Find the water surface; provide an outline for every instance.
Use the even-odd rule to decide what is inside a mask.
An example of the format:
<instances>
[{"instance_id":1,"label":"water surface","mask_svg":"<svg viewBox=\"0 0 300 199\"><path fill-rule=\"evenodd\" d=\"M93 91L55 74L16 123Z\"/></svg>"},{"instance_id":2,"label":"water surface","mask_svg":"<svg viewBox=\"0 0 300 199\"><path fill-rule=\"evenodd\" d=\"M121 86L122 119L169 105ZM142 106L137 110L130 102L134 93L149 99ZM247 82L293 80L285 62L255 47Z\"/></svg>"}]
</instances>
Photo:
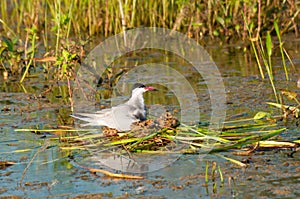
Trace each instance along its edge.
<instances>
[{"instance_id":1,"label":"water surface","mask_svg":"<svg viewBox=\"0 0 300 199\"><path fill-rule=\"evenodd\" d=\"M182 155L175 161L164 168L142 174L145 180L126 180L109 178L99 174L92 174L76 166L72 161L77 161L87 166L93 167L93 161L89 158L89 154L83 151L72 151L60 150L58 141L48 141L55 135L42 133L38 134L30 132L15 132L15 129L33 128L40 129L51 129L63 125L74 126L74 120L69 116L71 112L67 95L67 86L64 82L58 83L45 80L41 74L34 78L27 78L22 86L17 81L17 77L6 80L0 77L0 161L11 161L17 164L0 169L0 196L16 196L32 198L51 197L78 197L87 194L91 197L104 197L151 196L159 198L228 198L232 197L243 198L295 198L300 197L299 152L290 157L290 150L257 151L249 156L237 156L230 153L221 153L223 155L237 159L248 164L248 168L242 168L221 158L214 155L201 156L197 155ZM222 45L210 44L204 47L211 56L220 70L226 87L227 101L227 119L248 117L252 117L259 111L266 110L274 114L280 114L279 110L266 106L265 101L274 101L273 92L267 79L262 81L253 57L243 51L244 45ZM200 117L202 121L209 121L211 109L209 92L202 77L185 60L161 51L155 52L142 52L134 57L124 58L114 63L116 71L133 69L137 63L164 63L180 71L197 91L198 100L193 102L200 107ZM150 111L150 117L162 110L175 111L180 118L180 106L175 94L164 86L157 85L161 91L157 93L147 93L145 102L149 105L156 105ZM130 89L125 86L139 80L129 75L120 86L111 93L109 88L99 88L103 94L99 100L92 109L109 106L123 102L130 93ZM276 88L292 90L298 92L296 87L297 75L287 61L291 81L286 81L283 71L280 54L276 52L273 58L275 70ZM215 181L210 180L205 186L205 169L207 162L210 166L214 160L221 168L225 180L222 184L218 175ZM285 45L296 67L300 64L299 48L300 41L293 38L287 38ZM290 123L286 131L279 136L287 140L299 139L298 128L295 123ZM25 175L21 185L22 173L35 154L46 142L50 146L36 156ZM149 73L149 78L158 78ZM184 96L190 94L182 91ZM50 88L51 92L45 92Z\"/></svg>"}]
</instances>

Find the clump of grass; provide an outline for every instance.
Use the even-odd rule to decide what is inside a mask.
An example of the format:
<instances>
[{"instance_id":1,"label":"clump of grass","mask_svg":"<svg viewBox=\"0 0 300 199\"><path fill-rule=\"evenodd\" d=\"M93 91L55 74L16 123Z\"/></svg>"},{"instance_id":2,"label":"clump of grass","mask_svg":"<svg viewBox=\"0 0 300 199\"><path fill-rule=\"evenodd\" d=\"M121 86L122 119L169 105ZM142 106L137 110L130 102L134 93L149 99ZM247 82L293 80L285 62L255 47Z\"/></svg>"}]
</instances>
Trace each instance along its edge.
<instances>
[{"instance_id":1,"label":"clump of grass","mask_svg":"<svg viewBox=\"0 0 300 199\"><path fill-rule=\"evenodd\" d=\"M276 124L273 124L272 121L263 121L264 117L253 117L255 118L234 122L236 121L227 122L227 123L221 132L212 131L204 127L199 127L183 125L174 129L165 128L142 136L136 137L136 133L128 132L121 133L117 136L107 136L103 134L95 134L94 131L84 130L86 132L78 135L75 130L39 130L29 129L26 131L51 132L56 132L55 131L72 133L70 134L62 134L57 138L51 138L55 140L57 139L61 141L61 148L70 150L79 149L96 149L100 151L108 151L112 150L116 153L171 153L215 153L227 151L238 151L242 149L244 150L250 146L262 141L270 139L285 130L284 128L276 128ZM19 131L24 131L24 129L20 129Z\"/></svg>"},{"instance_id":2,"label":"clump of grass","mask_svg":"<svg viewBox=\"0 0 300 199\"><path fill-rule=\"evenodd\" d=\"M279 2L280 1L273 2L269 1L245 2L239 0L221 1L216 1L208 0L200 2L179 0L175 1L166 1L158 2L154 0L140 1L133 0L123 1L92 0L88 1L75 2L71 0L61 0L47 1L43 3L32 0L11 1L1 1L1 18L4 24L10 24L10 27L4 26L4 30L12 29L19 34L22 32L22 26L27 27L30 22L35 19L27 17L35 15L39 18L37 26L38 32L45 30L44 23L49 30L43 32L49 34L51 29L56 29L57 39L62 35L66 35L68 37L71 32L80 37L84 34L89 35L101 34L106 36L121 32L126 24L126 28L131 28L143 26L158 27L163 27L188 33L188 35L198 38L208 35L212 37L220 37L226 39L233 37L242 37L246 38L247 34L241 11L243 10L248 23L253 22L253 29L260 33L261 30L266 30L273 25L273 19L271 15L282 24L282 33L287 32L294 31L297 37L299 20L296 15L299 13L299 8L289 1Z\"/></svg>"},{"instance_id":3,"label":"clump of grass","mask_svg":"<svg viewBox=\"0 0 300 199\"><path fill-rule=\"evenodd\" d=\"M265 46L263 40L259 33L257 33L256 37L253 37L252 30L253 22L249 25L246 20L245 16L244 15L244 20L247 28L252 48L261 76L262 79L265 79L265 76L261 61L262 60L264 67L267 72L268 78L270 82L271 86L273 90L276 102L278 103L278 96L276 88L274 82L273 70L272 61L273 48L274 48L270 31L267 31L265 38ZM285 56L288 58L291 63L292 66L294 66L288 54L284 49L282 40L281 39L281 34L278 25L277 20L275 20L274 23L274 27L279 43L279 47L281 55L283 67L287 81L289 80L289 76L288 71L286 64Z\"/></svg>"},{"instance_id":4,"label":"clump of grass","mask_svg":"<svg viewBox=\"0 0 300 199\"><path fill-rule=\"evenodd\" d=\"M33 59L35 55L35 50L36 46L35 45L37 36L36 32L36 28L34 25L29 29L27 29L28 33L27 34L26 41L25 43L27 44L29 40L31 45L28 49L26 45L25 52L25 58L28 57L29 57L28 60L25 61L26 65L26 67L21 79L20 78L20 82L21 84L24 80L28 72L29 68L32 64ZM28 55L29 54L31 55Z\"/></svg>"},{"instance_id":5,"label":"clump of grass","mask_svg":"<svg viewBox=\"0 0 300 199\"><path fill-rule=\"evenodd\" d=\"M54 48L55 50L54 57L63 57L61 47L69 52L69 47L68 43L70 36L76 36L80 41L82 37L93 36L99 34L107 36L121 32L129 28L144 26L163 27L179 31L184 32L190 37L200 39L204 36L208 35L213 38L219 37L225 40L238 37L244 39L248 37L252 40L252 36L247 34L247 30L253 34L259 42L259 34L265 35L270 29L274 25L280 44L280 48L284 64L285 64L283 53L287 54L283 47L280 36L286 32L294 31L297 36L298 32L298 19L296 13L299 13L299 8L288 1L282 2L265 2L260 0L255 3L238 1L215 1L209 0L201 2L190 2L182 0L157 2L153 0L149 0L142 2L134 0L125 1L119 0L117 1L95 0L76 2L69 0L58 0L41 2L32 0L11 1L1 1L1 17L0 22L3 26L3 34L8 38L14 39L18 35L28 34L28 30L32 30L34 24L36 43L38 38L44 38L44 44L47 52ZM267 69L270 77L272 80L272 67L270 59L271 46L267 46L266 52L268 63ZM21 82L23 81L28 69L28 65L34 53L27 57L26 53L27 45L23 44L25 47L25 53L26 69ZM256 58L265 51L256 43L257 52L254 51ZM259 68L263 78L264 78L262 67ZM2 64L2 68L7 68L6 64ZM286 66L284 66L287 78L288 78ZM278 24L280 24L281 33L279 30ZM48 44L55 43L54 47ZM272 85L274 92L276 86ZM270 12L273 17L268 17ZM22 28L27 26L27 30ZM31 38L30 43L34 42ZM63 46L64 41L67 45Z\"/></svg>"},{"instance_id":6,"label":"clump of grass","mask_svg":"<svg viewBox=\"0 0 300 199\"><path fill-rule=\"evenodd\" d=\"M51 147L57 145L60 149L65 150L71 153L81 150L97 153L112 154L115 156L126 157L134 162L134 154L140 153L156 155L164 155L169 154L173 155L184 154L213 154L241 167L245 167L248 165L227 155L248 155L252 153L257 149L262 150L266 149L295 148L299 147L299 139L293 142L289 142L278 139L278 135L286 129L284 128L278 128L271 118L269 114L260 112L252 118L226 122L222 131L214 131L202 126L193 126L183 125L176 128L165 128L158 130L153 129L150 133L144 134L133 131L118 133L117 135L109 136L99 132L99 129L72 129L68 128L58 129L15 129L19 132L29 131L40 134L44 132L51 133L57 136L50 136ZM206 186L211 181L215 190L218 178L223 186L224 180L220 165L213 161L209 173L209 162L206 166L205 176ZM89 168L82 166L77 163L73 164L92 172L100 172L111 177L126 178L136 178L133 176L118 175L99 169ZM230 152L228 153L219 153L221 152Z\"/></svg>"},{"instance_id":7,"label":"clump of grass","mask_svg":"<svg viewBox=\"0 0 300 199\"><path fill-rule=\"evenodd\" d=\"M8 72L11 74L19 74L20 70L20 66L22 67L24 52L24 50L20 47L19 42L17 37L9 38L3 36L0 45L1 43L0 54L0 60L1 68L8 73Z\"/></svg>"},{"instance_id":8,"label":"clump of grass","mask_svg":"<svg viewBox=\"0 0 300 199\"><path fill-rule=\"evenodd\" d=\"M220 180L221 184L221 188L223 186L224 182L224 180L223 175L219 164L217 168L217 163L215 161L211 162L211 175L209 175L209 164L208 160L206 163L205 174L205 185L207 189L206 190L208 194L208 186L209 180L210 178L213 184L213 192L216 193L217 191L217 172L219 175Z\"/></svg>"}]
</instances>

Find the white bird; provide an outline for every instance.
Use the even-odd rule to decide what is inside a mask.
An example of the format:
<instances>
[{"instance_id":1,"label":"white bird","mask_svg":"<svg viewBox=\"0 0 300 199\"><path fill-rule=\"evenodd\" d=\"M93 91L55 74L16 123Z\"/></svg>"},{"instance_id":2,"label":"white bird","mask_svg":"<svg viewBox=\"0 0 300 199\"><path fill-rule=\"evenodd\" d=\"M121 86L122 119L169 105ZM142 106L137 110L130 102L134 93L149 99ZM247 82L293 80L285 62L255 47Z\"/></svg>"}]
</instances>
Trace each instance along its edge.
<instances>
[{"instance_id":1,"label":"white bird","mask_svg":"<svg viewBox=\"0 0 300 199\"><path fill-rule=\"evenodd\" d=\"M133 87L130 99L126 103L116 106L98 111L94 113L77 113L74 115L70 115L74 118L88 122L88 123L81 125L84 126L106 126L110 128L114 128L120 131L126 131L130 130L131 124L135 122L142 121L146 120L146 113L143 95L143 92L156 90L156 88L151 86L146 86L140 83L136 83Z\"/></svg>"}]
</instances>

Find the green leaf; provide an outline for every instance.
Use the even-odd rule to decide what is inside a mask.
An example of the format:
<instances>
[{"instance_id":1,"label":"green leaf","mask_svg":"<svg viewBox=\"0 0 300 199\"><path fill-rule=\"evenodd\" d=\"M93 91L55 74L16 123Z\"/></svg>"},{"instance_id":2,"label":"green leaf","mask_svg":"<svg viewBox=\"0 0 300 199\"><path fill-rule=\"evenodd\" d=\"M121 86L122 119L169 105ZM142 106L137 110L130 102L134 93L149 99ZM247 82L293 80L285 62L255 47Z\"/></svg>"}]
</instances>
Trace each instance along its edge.
<instances>
[{"instance_id":1,"label":"green leaf","mask_svg":"<svg viewBox=\"0 0 300 199\"><path fill-rule=\"evenodd\" d=\"M213 33L214 36L219 36L219 32L216 30L214 30Z\"/></svg>"},{"instance_id":2,"label":"green leaf","mask_svg":"<svg viewBox=\"0 0 300 199\"><path fill-rule=\"evenodd\" d=\"M280 33L277 21L275 19L274 23L274 27L278 38L280 38Z\"/></svg>"},{"instance_id":3,"label":"green leaf","mask_svg":"<svg viewBox=\"0 0 300 199\"><path fill-rule=\"evenodd\" d=\"M197 27L203 26L203 23L199 22L201 23L192 23L192 26Z\"/></svg>"},{"instance_id":4,"label":"green leaf","mask_svg":"<svg viewBox=\"0 0 300 199\"><path fill-rule=\"evenodd\" d=\"M249 26L249 30L252 30L254 26L254 22L253 24L252 20Z\"/></svg>"},{"instance_id":5,"label":"green leaf","mask_svg":"<svg viewBox=\"0 0 300 199\"><path fill-rule=\"evenodd\" d=\"M217 154L217 156L221 157L229 161L238 165L242 167L246 167L247 165L239 161L232 158L226 157L220 154Z\"/></svg>"},{"instance_id":6,"label":"green leaf","mask_svg":"<svg viewBox=\"0 0 300 199\"><path fill-rule=\"evenodd\" d=\"M57 57L57 62L63 62L64 61L64 57L60 56Z\"/></svg>"},{"instance_id":7,"label":"green leaf","mask_svg":"<svg viewBox=\"0 0 300 199\"><path fill-rule=\"evenodd\" d=\"M259 120L264 118L267 117L265 118L270 118L271 116L271 114L266 112L258 112L254 117L253 119L255 120Z\"/></svg>"},{"instance_id":8,"label":"green leaf","mask_svg":"<svg viewBox=\"0 0 300 199\"><path fill-rule=\"evenodd\" d=\"M240 25L238 24L236 25L235 26L235 30L238 31L240 30Z\"/></svg>"},{"instance_id":9,"label":"green leaf","mask_svg":"<svg viewBox=\"0 0 300 199\"><path fill-rule=\"evenodd\" d=\"M14 46L13 48L14 45L12 41L10 41L12 40L3 36L2 39L5 43L6 44L9 51L12 52L14 51Z\"/></svg>"},{"instance_id":10,"label":"green leaf","mask_svg":"<svg viewBox=\"0 0 300 199\"><path fill-rule=\"evenodd\" d=\"M224 19L218 16L216 17L216 21L220 23L223 27L225 27L225 23Z\"/></svg>"},{"instance_id":11,"label":"green leaf","mask_svg":"<svg viewBox=\"0 0 300 199\"><path fill-rule=\"evenodd\" d=\"M70 58L72 61L75 57L76 59L77 54L75 53L71 55Z\"/></svg>"},{"instance_id":12,"label":"green leaf","mask_svg":"<svg viewBox=\"0 0 300 199\"><path fill-rule=\"evenodd\" d=\"M135 142L140 140L142 138L129 138L128 139L113 141L109 143L103 145L105 146L110 146L124 144Z\"/></svg>"},{"instance_id":13,"label":"green leaf","mask_svg":"<svg viewBox=\"0 0 300 199\"><path fill-rule=\"evenodd\" d=\"M65 50L63 50L62 54L65 59L68 60L69 54L69 52Z\"/></svg>"},{"instance_id":14,"label":"green leaf","mask_svg":"<svg viewBox=\"0 0 300 199\"><path fill-rule=\"evenodd\" d=\"M266 40L266 46L267 54L270 58L272 54L272 50L273 46L270 34L269 30L267 33Z\"/></svg>"},{"instance_id":15,"label":"green leaf","mask_svg":"<svg viewBox=\"0 0 300 199\"><path fill-rule=\"evenodd\" d=\"M70 19L67 15L63 15L61 21L61 25L67 25L70 20Z\"/></svg>"},{"instance_id":16,"label":"green leaf","mask_svg":"<svg viewBox=\"0 0 300 199\"><path fill-rule=\"evenodd\" d=\"M67 64L63 64L62 67L62 72L65 73L67 72L67 67L68 65Z\"/></svg>"},{"instance_id":17,"label":"green leaf","mask_svg":"<svg viewBox=\"0 0 300 199\"><path fill-rule=\"evenodd\" d=\"M0 56L6 48L5 46L1 46L0 49ZM2 58L2 57L1 56L1 58Z\"/></svg>"}]
</instances>

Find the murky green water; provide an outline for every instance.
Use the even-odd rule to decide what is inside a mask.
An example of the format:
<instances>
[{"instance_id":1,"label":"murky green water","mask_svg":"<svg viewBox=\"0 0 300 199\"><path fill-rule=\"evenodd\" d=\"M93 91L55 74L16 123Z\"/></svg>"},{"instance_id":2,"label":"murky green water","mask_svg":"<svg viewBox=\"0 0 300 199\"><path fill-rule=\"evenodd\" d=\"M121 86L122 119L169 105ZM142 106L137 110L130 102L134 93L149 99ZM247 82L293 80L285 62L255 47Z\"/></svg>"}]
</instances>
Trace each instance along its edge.
<instances>
[{"instance_id":1,"label":"murky green water","mask_svg":"<svg viewBox=\"0 0 300 199\"><path fill-rule=\"evenodd\" d=\"M300 169L299 152L290 157L290 150L258 151L249 156L238 156L227 153L221 154L248 163L248 168L241 168L217 156L182 155L173 163L161 169L146 173L140 174L146 178L142 180L122 180L105 177L101 174L92 174L78 167L73 161L77 161L89 167L97 167L86 152L80 151L70 151L59 149L59 141L48 141L54 136L50 134L35 134L31 132L15 132L15 129L33 128L44 129L53 129L60 125L74 125L73 119L69 117L71 112L67 95L67 84L45 81L42 74L35 78L27 79L23 85L18 84L16 79L5 80L0 76L0 161L10 161L16 164L0 169L0 196L17 196L29 198L55 197L74 197L89 194L88 197L134 197L151 196L159 198L293 198L300 197ZM274 101L273 94L268 80L261 81L254 58L250 58L248 53L243 53L243 46L233 45L220 47L214 44L204 47L212 57L221 72L226 87L227 101L227 118L252 117L257 111L266 110L275 113L279 111L269 107L264 103L268 101ZM114 63L118 69L127 68L133 69L137 62L165 63L180 71L197 90L197 95L200 100L192 103L199 104L201 120L205 121L209 120L211 110L209 93L203 79L188 63L176 56L167 56L164 52L159 51L137 55L137 57ZM167 109L172 111L176 110L180 112L180 105L174 93L165 87L157 85L161 91L157 93L149 93L145 96L147 105L163 105L151 110L151 114ZM297 91L296 82L298 77L293 70L289 70L291 80L286 83L282 68L280 54L275 54L274 60L276 87ZM205 185L205 172L206 162L210 163L215 160L222 170L225 181L221 183L218 174L215 181L209 180L208 186ZM125 99L122 95L128 95L130 90L120 84L119 90L112 94L113 99L109 100L110 94L103 94L97 105L106 105L119 103ZM300 44L299 40L288 38L285 45L296 67L300 65ZM288 125L288 130L281 135L285 140L291 140L299 138L299 129L294 123ZM37 152L45 143L49 143L48 149L42 151L34 158L25 175L21 187L22 173ZM150 78L159 78L150 74ZM132 82L133 78L126 81ZM51 92L45 92L50 88ZM183 91L183 95L189 95Z\"/></svg>"}]
</instances>

